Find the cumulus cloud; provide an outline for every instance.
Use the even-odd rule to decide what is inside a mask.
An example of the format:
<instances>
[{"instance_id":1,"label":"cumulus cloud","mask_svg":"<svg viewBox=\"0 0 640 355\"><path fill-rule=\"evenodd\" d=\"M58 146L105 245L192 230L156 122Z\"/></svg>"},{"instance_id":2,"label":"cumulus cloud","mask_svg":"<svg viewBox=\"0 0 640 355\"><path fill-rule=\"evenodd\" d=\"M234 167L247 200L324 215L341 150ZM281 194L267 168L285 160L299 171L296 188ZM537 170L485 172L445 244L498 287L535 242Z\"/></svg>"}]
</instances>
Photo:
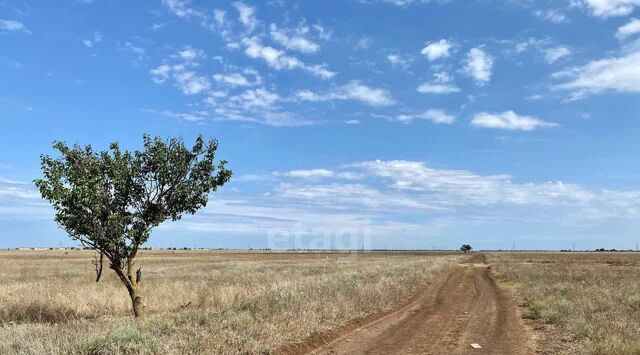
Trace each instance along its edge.
<instances>
[{"instance_id":1,"label":"cumulus cloud","mask_svg":"<svg viewBox=\"0 0 640 355\"><path fill-rule=\"evenodd\" d=\"M373 42L373 40L371 38L367 37L363 37L359 39L358 40L354 47L355 50L364 49L368 49L371 45Z\"/></svg>"},{"instance_id":2,"label":"cumulus cloud","mask_svg":"<svg viewBox=\"0 0 640 355\"><path fill-rule=\"evenodd\" d=\"M293 30L287 30L279 28L274 24L270 24L270 34L273 40L288 49L298 51L304 53L315 53L319 51L320 45L305 37L305 36L309 34L310 30L309 26L301 26Z\"/></svg>"},{"instance_id":3,"label":"cumulus cloud","mask_svg":"<svg viewBox=\"0 0 640 355\"><path fill-rule=\"evenodd\" d=\"M463 73L475 79L476 83L479 85L483 85L490 81L492 74L493 58L482 49L478 47L474 47L468 52L463 69Z\"/></svg>"},{"instance_id":4,"label":"cumulus cloud","mask_svg":"<svg viewBox=\"0 0 640 355\"><path fill-rule=\"evenodd\" d=\"M559 60L566 57L571 55L572 53L571 49L565 46L558 46L554 47L548 48L545 51L545 55L544 57L546 62L550 64L554 63Z\"/></svg>"},{"instance_id":5,"label":"cumulus cloud","mask_svg":"<svg viewBox=\"0 0 640 355\"><path fill-rule=\"evenodd\" d=\"M358 81L354 80L345 85L335 88L331 91L326 93L318 93L307 90L298 91L296 96L299 100L319 102L322 101L347 100L353 100L361 102L371 106L389 106L395 104L395 101L387 91L381 88L375 88L362 84Z\"/></svg>"},{"instance_id":6,"label":"cumulus cloud","mask_svg":"<svg viewBox=\"0 0 640 355\"><path fill-rule=\"evenodd\" d=\"M21 31L27 33L31 33L26 27L24 24L18 21L12 20L0 19L0 30L9 31Z\"/></svg>"},{"instance_id":7,"label":"cumulus cloud","mask_svg":"<svg viewBox=\"0 0 640 355\"><path fill-rule=\"evenodd\" d=\"M162 2L164 6L168 8L168 10L176 16L181 18L202 17L205 15L202 12L191 7L191 2L187 0L163 0Z\"/></svg>"},{"instance_id":8,"label":"cumulus cloud","mask_svg":"<svg viewBox=\"0 0 640 355\"><path fill-rule=\"evenodd\" d=\"M420 85L417 89L418 92L428 94L447 94L460 92L460 89L452 83L452 78L445 72L442 72L434 74L435 78L432 82L426 82Z\"/></svg>"},{"instance_id":9,"label":"cumulus cloud","mask_svg":"<svg viewBox=\"0 0 640 355\"><path fill-rule=\"evenodd\" d=\"M620 39L625 39L629 37L637 34L640 33L640 20L636 18L632 18L629 22L622 26L618 28L617 32L616 33L616 37Z\"/></svg>"},{"instance_id":10,"label":"cumulus cloud","mask_svg":"<svg viewBox=\"0 0 640 355\"><path fill-rule=\"evenodd\" d=\"M176 86L186 95L193 95L202 93L210 88L210 83L207 78L198 74L183 64L171 65L163 64L150 70L150 73L154 82L158 84L164 83L166 81L170 78L174 79Z\"/></svg>"},{"instance_id":11,"label":"cumulus cloud","mask_svg":"<svg viewBox=\"0 0 640 355\"><path fill-rule=\"evenodd\" d=\"M519 115L510 110L500 113L489 113L485 112L477 113L472 119L471 124L478 127L499 129L508 130L531 131L538 128L553 127L557 126L557 123L546 122L530 116Z\"/></svg>"},{"instance_id":12,"label":"cumulus cloud","mask_svg":"<svg viewBox=\"0 0 640 355\"><path fill-rule=\"evenodd\" d=\"M244 25L248 32L251 32L258 26L259 22L255 15L255 8L247 5L242 2L234 2L233 5L238 10L239 18L240 22Z\"/></svg>"},{"instance_id":13,"label":"cumulus cloud","mask_svg":"<svg viewBox=\"0 0 640 355\"><path fill-rule=\"evenodd\" d=\"M9 218L13 220L15 218L41 219L45 218L50 219L53 214L49 204L41 198L40 194L35 188L33 184L0 176L0 219L5 218Z\"/></svg>"},{"instance_id":14,"label":"cumulus cloud","mask_svg":"<svg viewBox=\"0 0 640 355\"><path fill-rule=\"evenodd\" d=\"M522 222L533 223L538 221L546 226L573 223L580 226L609 219L619 223L623 217L632 220L640 217L640 191L626 190L599 190L561 181L526 182L506 174L478 173L470 170L433 167L423 161L397 160L373 160L352 163L332 168L313 168L266 174L246 175L245 181L261 181L261 190L250 194L234 193L232 198L222 195L212 201L196 217L189 216L180 225L181 229L211 232L238 233L253 232L263 234L265 230L274 229L310 233L315 228L338 228L353 227L370 230L375 235L405 235L409 230L422 236L433 231L433 221L444 217L458 226L466 226L473 229L492 223L502 224L507 221L516 222L522 227ZM287 174L295 171L299 178ZM451 235L447 232L436 235Z\"/></svg>"},{"instance_id":15,"label":"cumulus cloud","mask_svg":"<svg viewBox=\"0 0 640 355\"><path fill-rule=\"evenodd\" d=\"M241 94L230 98L230 101L235 102L240 106L250 108L256 107L267 108L272 107L273 104L281 99L279 95L264 88L260 88L254 89L247 90Z\"/></svg>"},{"instance_id":16,"label":"cumulus cloud","mask_svg":"<svg viewBox=\"0 0 640 355\"><path fill-rule=\"evenodd\" d=\"M535 16L539 18L556 24L563 23L568 23L569 21L566 15L557 9L549 9L547 10L538 10L534 12Z\"/></svg>"},{"instance_id":17,"label":"cumulus cloud","mask_svg":"<svg viewBox=\"0 0 640 355\"><path fill-rule=\"evenodd\" d=\"M282 97L276 93L264 87L258 87L260 88L248 89L238 94L230 96L224 95L216 95L211 91L205 102L212 110L211 116L214 120L225 121L235 121L260 124L277 127L286 127L310 125L316 123L311 120L298 117L291 113L283 110L280 105L283 101Z\"/></svg>"},{"instance_id":18,"label":"cumulus cloud","mask_svg":"<svg viewBox=\"0 0 640 355\"><path fill-rule=\"evenodd\" d=\"M336 175L333 171L325 169L311 169L309 170L292 170L285 173L275 174L278 175L288 176L290 177L306 179L317 179L334 177Z\"/></svg>"},{"instance_id":19,"label":"cumulus cloud","mask_svg":"<svg viewBox=\"0 0 640 355\"><path fill-rule=\"evenodd\" d=\"M269 66L277 70L285 70L301 69L309 72L314 75L323 79L330 79L335 76L336 73L329 70L323 65L307 65L297 58L289 55L283 51L266 45L263 45L258 37L253 37L249 38L243 38L242 43L245 47L245 54L251 58L264 60Z\"/></svg>"},{"instance_id":20,"label":"cumulus cloud","mask_svg":"<svg viewBox=\"0 0 640 355\"><path fill-rule=\"evenodd\" d=\"M452 115L443 110L437 109L428 109L422 113L414 115L399 115L396 120L403 123L411 123L412 121L417 119L422 120L427 120L437 124L451 124L455 122L455 116Z\"/></svg>"},{"instance_id":21,"label":"cumulus cloud","mask_svg":"<svg viewBox=\"0 0 640 355\"><path fill-rule=\"evenodd\" d=\"M635 8L635 7L640 6L640 0L575 0L571 2L577 4L590 8L591 13L595 16L602 17L625 16L631 14Z\"/></svg>"},{"instance_id":22,"label":"cumulus cloud","mask_svg":"<svg viewBox=\"0 0 640 355\"><path fill-rule=\"evenodd\" d=\"M198 49L193 48L190 46L186 46L183 50L179 51L177 55L182 59L188 62L192 62L200 58L204 58L205 56L203 51Z\"/></svg>"},{"instance_id":23,"label":"cumulus cloud","mask_svg":"<svg viewBox=\"0 0 640 355\"><path fill-rule=\"evenodd\" d=\"M188 46L181 50L173 57L178 58L182 61L176 64L163 64L149 70L152 80L157 84L161 84L172 78L175 85L186 95L194 95L202 93L210 89L210 82L208 78L197 73L194 69L198 66L197 59L203 56L201 51Z\"/></svg>"},{"instance_id":24,"label":"cumulus cloud","mask_svg":"<svg viewBox=\"0 0 640 355\"><path fill-rule=\"evenodd\" d=\"M256 86L262 84L262 78L257 71L246 69L242 73L236 72L232 73L216 74L213 75L213 79L218 82L235 87L238 86ZM252 75L252 78L248 77Z\"/></svg>"},{"instance_id":25,"label":"cumulus cloud","mask_svg":"<svg viewBox=\"0 0 640 355\"><path fill-rule=\"evenodd\" d=\"M173 69L174 77L177 85L182 91L186 95L193 95L198 94L207 90L210 88L210 82L206 77L198 75L195 71L184 70L184 66L174 66Z\"/></svg>"},{"instance_id":26,"label":"cumulus cloud","mask_svg":"<svg viewBox=\"0 0 640 355\"><path fill-rule=\"evenodd\" d=\"M570 56L573 54L573 50L569 46L555 43L551 40L547 38L539 38L531 37L527 39L514 42L514 49L508 52L519 54L529 51L535 51L541 54L545 62L552 64L562 59Z\"/></svg>"},{"instance_id":27,"label":"cumulus cloud","mask_svg":"<svg viewBox=\"0 0 640 355\"><path fill-rule=\"evenodd\" d=\"M88 48L93 48L93 46L102 41L103 37L101 33L102 32L94 32L94 33L91 39L86 39L81 42Z\"/></svg>"},{"instance_id":28,"label":"cumulus cloud","mask_svg":"<svg viewBox=\"0 0 640 355\"><path fill-rule=\"evenodd\" d=\"M582 66L568 68L553 74L554 78L566 81L555 86L556 89L563 90L571 92L571 98L578 99L590 94L595 94L608 91L625 92L640 92L640 54L640 50L636 50L616 57L611 57L592 61Z\"/></svg>"},{"instance_id":29,"label":"cumulus cloud","mask_svg":"<svg viewBox=\"0 0 640 355\"><path fill-rule=\"evenodd\" d=\"M389 179L392 188L402 191L412 192L416 196L420 196L419 192L428 193L439 204L457 206L471 205L484 206L499 204L515 204L550 205L577 204L591 201L595 198L594 193L576 185L559 182L550 182L539 184L528 183L522 184L512 183L510 175L481 175L465 170L433 169L422 162L401 160L387 161L376 160L357 163L353 165L375 176Z\"/></svg>"},{"instance_id":30,"label":"cumulus cloud","mask_svg":"<svg viewBox=\"0 0 640 355\"><path fill-rule=\"evenodd\" d=\"M445 58L449 56L452 45L447 39L442 39L436 42L430 42L422 49L420 53L424 55L429 61L433 61L441 58Z\"/></svg>"},{"instance_id":31,"label":"cumulus cloud","mask_svg":"<svg viewBox=\"0 0 640 355\"><path fill-rule=\"evenodd\" d=\"M143 111L158 115L175 119L182 120L190 122L197 122L202 121L209 115L205 112L175 112L168 110L163 110L161 111L148 109Z\"/></svg>"},{"instance_id":32,"label":"cumulus cloud","mask_svg":"<svg viewBox=\"0 0 640 355\"><path fill-rule=\"evenodd\" d=\"M410 59L409 59L397 54L390 54L388 55L387 56L387 60L395 67L399 67L405 70L409 67L410 61Z\"/></svg>"}]
</instances>

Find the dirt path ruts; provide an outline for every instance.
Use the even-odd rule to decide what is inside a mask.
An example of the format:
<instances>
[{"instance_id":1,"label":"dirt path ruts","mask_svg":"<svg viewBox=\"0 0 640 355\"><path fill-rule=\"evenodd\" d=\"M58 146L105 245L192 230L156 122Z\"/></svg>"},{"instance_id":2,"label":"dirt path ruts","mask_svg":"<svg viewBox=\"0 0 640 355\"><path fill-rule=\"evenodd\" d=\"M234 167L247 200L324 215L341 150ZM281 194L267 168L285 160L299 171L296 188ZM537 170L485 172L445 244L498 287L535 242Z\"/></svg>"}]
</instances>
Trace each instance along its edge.
<instances>
[{"instance_id":1,"label":"dirt path ruts","mask_svg":"<svg viewBox=\"0 0 640 355\"><path fill-rule=\"evenodd\" d=\"M455 266L443 275L413 302L394 312L354 330L311 352L315 354L506 354L513 355L533 353L530 335L523 325L517 311L517 307L507 293L497 286L483 255L477 254L470 258L464 263ZM471 347L470 343L478 343L482 348L477 350Z\"/></svg>"}]
</instances>

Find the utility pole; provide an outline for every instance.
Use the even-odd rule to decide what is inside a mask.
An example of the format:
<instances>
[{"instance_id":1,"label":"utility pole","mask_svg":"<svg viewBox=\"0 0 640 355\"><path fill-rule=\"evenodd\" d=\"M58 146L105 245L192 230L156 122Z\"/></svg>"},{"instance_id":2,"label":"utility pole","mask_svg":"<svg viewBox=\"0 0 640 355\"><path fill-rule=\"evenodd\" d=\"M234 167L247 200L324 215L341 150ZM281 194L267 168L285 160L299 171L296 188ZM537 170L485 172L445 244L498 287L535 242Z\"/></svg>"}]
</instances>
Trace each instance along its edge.
<instances>
[{"instance_id":1,"label":"utility pole","mask_svg":"<svg viewBox=\"0 0 640 355\"><path fill-rule=\"evenodd\" d=\"M572 245L572 251L575 251L575 242L573 242Z\"/></svg>"}]
</instances>

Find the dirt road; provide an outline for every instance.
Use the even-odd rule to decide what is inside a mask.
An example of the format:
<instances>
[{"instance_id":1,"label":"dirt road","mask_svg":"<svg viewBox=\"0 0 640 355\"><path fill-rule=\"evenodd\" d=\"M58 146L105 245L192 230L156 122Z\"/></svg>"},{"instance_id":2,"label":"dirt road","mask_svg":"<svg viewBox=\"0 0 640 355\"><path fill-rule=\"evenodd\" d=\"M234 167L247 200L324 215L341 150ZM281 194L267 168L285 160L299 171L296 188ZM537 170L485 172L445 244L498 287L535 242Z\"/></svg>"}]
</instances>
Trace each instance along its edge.
<instances>
[{"instance_id":1,"label":"dirt road","mask_svg":"<svg viewBox=\"0 0 640 355\"><path fill-rule=\"evenodd\" d=\"M512 299L497 286L483 255L475 255L462 264L457 265L440 277L437 282L427 289L411 303L390 314L358 328L313 351L314 354L507 354L512 355L533 353L529 334L522 324ZM480 349L472 348L472 342L481 345Z\"/></svg>"}]
</instances>

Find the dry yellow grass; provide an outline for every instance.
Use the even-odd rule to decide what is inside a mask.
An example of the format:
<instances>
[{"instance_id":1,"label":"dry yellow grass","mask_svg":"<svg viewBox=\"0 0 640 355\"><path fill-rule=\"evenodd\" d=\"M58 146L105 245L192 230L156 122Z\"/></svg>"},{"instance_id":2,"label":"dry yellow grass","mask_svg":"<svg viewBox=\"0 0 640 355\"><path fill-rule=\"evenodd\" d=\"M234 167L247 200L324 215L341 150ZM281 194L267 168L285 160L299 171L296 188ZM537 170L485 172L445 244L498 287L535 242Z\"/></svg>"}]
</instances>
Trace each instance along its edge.
<instances>
[{"instance_id":1,"label":"dry yellow grass","mask_svg":"<svg viewBox=\"0 0 640 355\"><path fill-rule=\"evenodd\" d=\"M130 317L130 301L124 288L110 270L106 270L102 282L95 284L89 252L74 251L26 252L4 251L0 256L0 354L88 353L99 354L126 353L267 353L282 345L298 341L314 333L339 327L352 319L395 308L461 256L449 255L371 254L291 254L212 252L145 252L140 259L144 272L145 316L138 321Z\"/></svg>"},{"instance_id":2,"label":"dry yellow grass","mask_svg":"<svg viewBox=\"0 0 640 355\"><path fill-rule=\"evenodd\" d=\"M525 315L534 320L530 324L537 330L539 351L550 354L640 354L640 270L640 254L631 253L497 253L490 255L489 259L503 284L513 289L525 308Z\"/></svg>"}]
</instances>

